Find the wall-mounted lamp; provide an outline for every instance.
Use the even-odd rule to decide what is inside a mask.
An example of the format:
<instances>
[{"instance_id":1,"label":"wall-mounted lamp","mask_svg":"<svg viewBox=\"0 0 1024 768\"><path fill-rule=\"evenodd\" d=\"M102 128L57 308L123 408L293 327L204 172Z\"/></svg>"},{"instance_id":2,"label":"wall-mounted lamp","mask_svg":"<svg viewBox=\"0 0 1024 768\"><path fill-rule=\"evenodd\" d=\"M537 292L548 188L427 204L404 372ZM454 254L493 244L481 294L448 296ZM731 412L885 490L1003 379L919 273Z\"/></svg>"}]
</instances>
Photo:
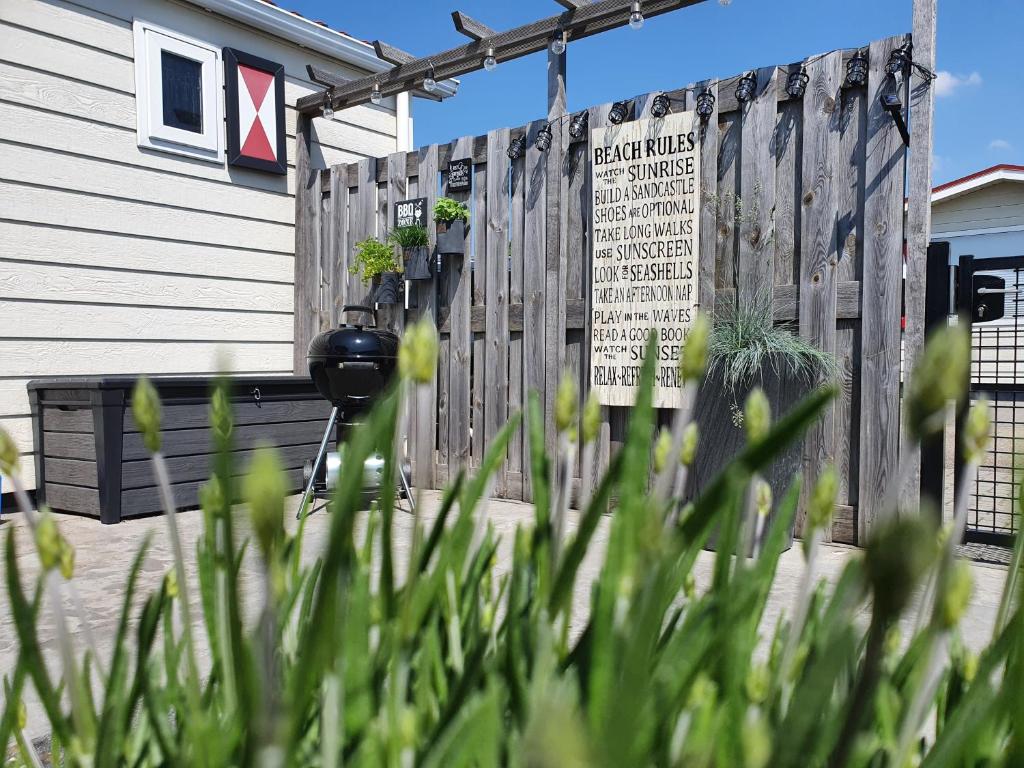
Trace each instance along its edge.
<instances>
[{"instance_id":1,"label":"wall-mounted lamp","mask_svg":"<svg viewBox=\"0 0 1024 768\"><path fill-rule=\"evenodd\" d=\"M868 80L868 61L861 50L858 50L851 58L847 65L846 84L849 86L862 86L866 84Z\"/></svg>"},{"instance_id":2,"label":"wall-mounted lamp","mask_svg":"<svg viewBox=\"0 0 1024 768\"><path fill-rule=\"evenodd\" d=\"M702 120L708 120L714 112L716 99L713 93L706 87L701 93L697 95L695 106L697 114Z\"/></svg>"},{"instance_id":3,"label":"wall-mounted lamp","mask_svg":"<svg viewBox=\"0 0 1024 768\"><path fill-rule=\"evenodd\" d=\"M791 73L788 78L786 87L786 91L788 95L795 99L799 99L803 97L810 78L805 68L801 67L799 71Z\"/></svg>"},{"instance_id":4,"label":"wall-mounted lamp","mask_svg":"<svg viewBox=\"0 0 1024 768\"><path fill-rule=\"evenodd\" d=\"M552 141L552 133L550 123L543 126L538 130L535 141L535 146L539 151L544 152L549 149Z\"/></svg>"},{"instance_id":5,"label":"wall-mounted lamp","mask_svg":"<svg viewBox=\"0 0 1024 768\"><path fill-rule=\"evenodd\" d=\"M662 118L666 116L670 110L670 101L667 95L663 93L660 93L653 98L650 109L651 117L658 118Z\"/></svg>"},{"instance_id":6,"label":"wall-mounted lamp","mask_svg":"<svg viewBox=\"0 0 1024 768\"><path fill-rule=\"evenodd\" d=\"M513 161L521 157L525 149L526 142L524 136L517 136L510 144L507 150L507 156Z\"/></svg>"},{"instance_id":7,"label":"wall-mounted lamp","mask_svg":"<svg viewBox=\"0 0 1024 768\"><path fill-rule=\"evenodd\" d=\"M893 50L890 55L885 67L886 73L892 75L909 72L912 61L912 46L909 41L903 45Z\"/></svg>"},{"instance_id":8,"label":"wall-mounted lamp","mask_svg":"<svg viewBox=\"0 0 1024 768\"><path fill-rule=\"evenodd\" d=\"M608 116L609 121L616 125L620 124L625 120L628 115L629 103L626 101L619 101L614 103L610 109Z\"/></svg>"},{"instance_id":9,"label":"wall-mounted lamp","mask_svg":"<svg viewBox=\"0 0 1024 768\"><path fill-rule=\"evenodd\" d=\"M570 137L574 139L580 139L584 137L588 126L589 118L589 113L585 110L576 114L571 121L568 129Z\"/></svg>"},{"instance_id":10,"label":"wall-mounted lamp","mask_svg":"<svg viewBox=\"0 0 1024 768\"><path fill-rule=\"evenodd\" d=\"M749 102L755 97L757 88L757 76L752 72L748 72L741 77L736 88L735 95L738 101L742 103Z\"/></svg>"},{"instance_id":11,"label":"wall-mounted lamp","mask_svg":"<svg viewBox=\"0 0 1024 768\"><path fill-rule=\"evenodd\" d=\"M898 95L892 94L881 94L880 99L881 105L884 110L889 113L895 123L905 145L910 147L910 136L907 125L902 113L902 102Z\"/></svg>"}]
</instances>

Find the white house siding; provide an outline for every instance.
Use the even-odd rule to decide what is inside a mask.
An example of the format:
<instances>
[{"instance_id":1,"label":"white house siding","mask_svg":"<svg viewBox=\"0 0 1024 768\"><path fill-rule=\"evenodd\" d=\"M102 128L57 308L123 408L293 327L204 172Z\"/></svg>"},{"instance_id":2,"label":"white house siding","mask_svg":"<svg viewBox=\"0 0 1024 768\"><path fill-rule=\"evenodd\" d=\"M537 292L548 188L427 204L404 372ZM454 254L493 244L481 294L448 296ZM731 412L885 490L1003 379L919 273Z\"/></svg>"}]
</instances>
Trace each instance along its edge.
<instances>
[{"instance_id":1,"label":"white house siding","mask_svg":"<svg viewBox=\"0 0 1024 768\"><path fill-rule=\"evenodd\" d=\"M1001 181L990 186L968 192L960 196L932 203L932 240L950 242L952 263L957 263L962 255L971 255L981 258L1024 255L1024 184L1012 181Z\"/></svg>"},{"instance_id":2,"label":"white house siding","mask_svg":"<svg viewBox=\"0 0 1024 768\"><path fill-rule=\"evenodd\" d=\"M242 373L290 372L292 353L295 99L317 90L306 78L307 62L357 77L360 71L186 4L165 0L0 0L0 425L12 433L24 452L24 467L32 487L31 427L25 385L29 379L51 376L136 373L189 374L215 372L219 353L228 352L233 370ZM230 46L285 64L289 174L282 177L141 149L137 146L132 24L133 16L218 46ZM396 151L395 103L341 111L334 122L315 120L314 161L322 166Z\"/></svg>"}]
</instances>

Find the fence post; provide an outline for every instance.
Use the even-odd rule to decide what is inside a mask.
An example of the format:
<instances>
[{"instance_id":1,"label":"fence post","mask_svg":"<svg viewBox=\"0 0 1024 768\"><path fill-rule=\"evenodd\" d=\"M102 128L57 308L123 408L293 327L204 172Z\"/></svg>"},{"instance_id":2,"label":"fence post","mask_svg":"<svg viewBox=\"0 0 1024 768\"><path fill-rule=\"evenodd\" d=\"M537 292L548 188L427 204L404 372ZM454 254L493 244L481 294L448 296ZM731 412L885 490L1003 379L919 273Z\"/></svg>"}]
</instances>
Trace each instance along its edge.
<instances>
[{"instance_id":1,"label":"fence post","mask_svg":"<svg viewBox=\"0 0 1024 768\"><path fill-rule=\"evenodd\" d=\"M297 116L296 139L295 248L294 287L294 328L293 373L304 376L307 372L306 354L309 343L318 330L320 309L318 255L318 243L319 239L317 210L320 204L320 173L312 168L310 153L312 120L310 116L301 113Z\"/></svg>"}]
</instances>

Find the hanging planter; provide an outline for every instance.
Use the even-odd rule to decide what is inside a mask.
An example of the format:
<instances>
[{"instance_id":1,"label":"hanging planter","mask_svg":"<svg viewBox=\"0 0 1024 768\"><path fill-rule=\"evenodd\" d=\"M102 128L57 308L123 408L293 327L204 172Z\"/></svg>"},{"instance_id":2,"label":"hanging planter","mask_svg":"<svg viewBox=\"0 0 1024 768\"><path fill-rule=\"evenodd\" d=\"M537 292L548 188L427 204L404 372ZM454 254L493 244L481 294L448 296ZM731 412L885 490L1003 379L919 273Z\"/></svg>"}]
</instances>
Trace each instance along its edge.
<instances>
[{"instance_id":1,"label":"hanging planter","mask_svg":"<svg viewBox=\"0 0 1024 768\"><path fill-rule=\"evenodd\" d=\"M450 198L442 197L436 201L434 209L434 216L437 228L437 249L440 254L465 255L465 227L469 212L467 207L463 204Z\"/></svg>"},{"instance_id":2,"label":"hanging planter","mask_svg":"<svg viewBox=\"0 0 1024 768\"><path fill-rule=\"evenodd\" d=\"M427 280L431 278L432 274L428 236L426 229L417 225L398 227L389 234L389 241L402 250L405 278L409 280Z\"/></svg>"},{"instance_id":3,"label":"hanging planter","mask_svg":"<svg viewBox=\"0 0 1024 768\"><path fill-rule=\"evenodd\" d=\"M372 284L374 302L381 304L399 304L403 285L401 265L397 263L395 256L395 248L390 244L382 242L374 238L369 238L356 243L354 260L349 269L350 273L360 275L363 282Z\"/></svg>"},{"instance_id":4,"label":"hanging planter","mask_svg":"<svg viewBox=\"0 0 1024 768\"><path fill-rule=\"evenodd\" d=\"M374 299L377 304L400 304L403 284L402 273L397 271L382 272L379 276L379 282L374 295Z\"/></svg>"}]
</instances>

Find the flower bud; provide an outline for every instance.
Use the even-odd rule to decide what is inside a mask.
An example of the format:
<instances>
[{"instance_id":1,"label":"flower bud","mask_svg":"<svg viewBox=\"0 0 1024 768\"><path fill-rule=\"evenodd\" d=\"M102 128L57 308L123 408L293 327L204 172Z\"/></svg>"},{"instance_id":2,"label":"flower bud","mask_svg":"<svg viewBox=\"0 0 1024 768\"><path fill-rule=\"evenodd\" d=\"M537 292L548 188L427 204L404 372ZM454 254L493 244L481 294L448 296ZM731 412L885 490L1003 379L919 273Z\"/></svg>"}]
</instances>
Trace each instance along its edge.
<instances>
[{"instance_id":1,"label":"flower bud","mask_svg":"<svg viewBox=\"0 0 1024 768\"><path fill-rule=\"evenodd\" d=\"M61 544L58 563L58 567L62 577L66 580L70 580L74 574L75 556L75 550L65 538L61 537Z\"/></svg>"},{"instance_id":2,"label":"flower bud","mask_svg":"<svg viewBox=\"0 0 1024 768\"><path fill-rule=\"evenodd\" d=\"M161 426L161 406L159 396L155 388L146 376L139 378L134 389L132 399L132 411L135 423L142 435L145 446L150 453L158 453L161 446L160 430Z\"/></svg>"},{"instance_id":3,"label":"flower bud","mask_svg":"<svg viewBox=\"0 0 1024 768\"><path fill-rule=\"evenodd\" d=\"M754 711L748 717L741 732L741 740L744 758L743 764L745 768L765 768L770 762L772 750L772 736L764 717Z\"/></svg>"},{"instance_id":4,"label":"flower bud","mask_svg":"<svg viewBox=\"0 0 1024 768\"><path fill-rule=\"evenodd\" d=\"M979 657L969 650L965 650L960 664L961 670L961 675L968 684L974 681L979 667Z\"/></svg>"},{"instance_id":5,"label":"flower bud","mask_svg":"<svg viewBox=\"0 0 1024 768\"><path fill-rule=\"evenodd\" d=\"M711 325L705 313L698 313L695 318L686 336L679 359L679 371L683 382L693 382L698 381L704 376Z\"/></svg>"},{"instance_id":6,"label":"flower bud","mask_svg":"<svg viewBox=\"0 0 1024 768\"><path fill-rule=\"evenodd\" d=\"M692 599L696 594L696 581L695 577L691 571L686 574L683 581L683 588L684 596L688 599Z\"/></svg>"},{"instance_id":7,"label":"flower bud","mask_svg":"<svg viewBox=\"0 0 1024 768\"><path fill-rule=\"evenodd\" d=\"M210 419L211 429L217 445L223 447L227 445L233 430L233 413L227 386L223 381L216 386L211 397L210 410Z\"/></svg>"},{"instance_id":8,"label":"flower bud","mask_svg":"<svg viewBox=\"0 0 1024 768\"><path fill-rule=\"evenodd\" d=\"M653 455L653 468L656 473L662 472L667 464L672 447L672 436L670 430L666 428L662 428L659 433L655 443Z\"/></svg>"},{"instance_id":9,"label":"flower bud","mask_svg":"<svg viewBox=\"0 0 1024 768\"><path fill-rule=\"evenodd\" d=\"M932 565L938 552L934 524L920 517L909 517L892 520L879 526L868 541L864 558L866 576L874 599L874 610L883 621L895 620L905 608L923 576Z\"/></svg>"},{"instance_id":10,"label":"flower bud","mask_svg":"<svg viewBox=\"0 0 1024 768\"><path fill-rule=\"evenodd\" d=\"M18 449L13 439L7 431L0 427L0 473L10 476L18 474L19 470L20 458Z\"/></svg>"},{"instance_id":11,"label":"flower bud","mask_svg":"<svg viewBox=\"0 0 1024 768\"><path fill-rule=\"evenodd\" d=\"M771 423L771 407L763 390L759 387L755 387L748 396L745 403L743 424L745 425L748 443L753 444L762 440L769 430Z\"/></svg>"},{"instance_id":12,"label":"flower bud","mask_svg":"<svg viewBox=\"0 0 1024 768\"><path fill-rule=\"evenodd\" d=\"M42 567L44 571L49 571L59 566L63 547L62 538L53 515L48 509L44 509L39 516L35 532L35 542Z\"/></svg>"},{"instance_id":13,"label":"flower bud","mask_svg":"<svg viewBox=\"0 0 1024 768\"><path fill-rule=\"evenodd\" d=\"M939 431L944 427L946 403L951 400L960 401L965 394L970 364L970 340L968 331L962 326L946 326L932 333L913 372L905 399L908 427L912 436L919 438Z\"/></svg>"},{"instance_id":14,"label":"flower bud","mask_svg":"<svg viewBox=\"0 0 1024 768\"><path fill-rule=\"evenodd\" d=\"M982 398L971 407L964 423L963 436L963 449L965 460L969 463L980 464L984 457L990 440L991 419L989 402L986 398Z\"/></svg>"},{"instance_id":15,"label":"flower bud","mask_svg":"<svg viewBox=\"0 0 1024 768\"><path fill-rule=\"evenodd\" d=\"M937 618L940 627L947 630L955 627L960 621L969 603L973 586L973 579L969 565L964 560L955 560L949 570L944 591L940 597L938 614Z\"/></svg>"},{"instance_id":16,"label":"flower bud","mask_svg":"<svg viewBox=\"0 0 1024 768\"><path fill-rule=\"evenodd\" d=\"M901 631L898 624L894 624L888 628L884 636L883 643L883 655L887 657L893 657L900 651L903 639Z\"/></svg>"},{"instance_id":17,"label":"flower bud","mask_svg":"<svg viewBox=\"0 0 1024 768\"><path fill-rule=\"evenodd\" d=\"M566 371L559 382L555 402L555 426L559 433L569 430L575 423L577 416L577 410L578 392L576 383L571 373Z\"/></svg>"},{"instance_id":18,"label":"flower bud","mask_svg":"<svg viewBox=\"0 0 1024 768\"><path fill-rule=\"evenodd\" d=\"M699 429L696 422L692 422L684 429L680 456L680 460L683 465L689 467L693 465L696 455L699 436Z\"/></svg>"},{"instance_id":19,"label":"flower bud","mask_svg":"<svg viewBox=\"0 0 1024 768\"><path fill-rule=\"evenodd\" d=\"M758 479L755 486L754 497L755 508L758 515L765 517L770 513L773 499L771 487L768 482L762 479Z\"/></svg>"},{"instance_id":20,"label":"flower bud","mask_svg":"<svg viewBox=\"0 0 1024 768\"><path fill-rule=\"evenodd\" d=\"M424 318L406 328L399 350L399 371L402 377L407 378L418 384L426 384L432 380L436 372L438 352L438 339L436 330L430 319Z\"/></svg>"},{"instance_id":21,"label":"flower bud","mask_svg":"<svg viewBox=\"0 0 1024 768\"><path fill-rule=\"evenodd\" d=\"M829 526L834 512L838 488L838 476L834 466L830 463L823 470L819 476L809 499L807 515L807 520L810 530L824 529Z\"/></svg>"},{"instance_id":22,"label":"flower bud","mask_svg":"<svg viewBox=\"0 0 1024 768\"><path fill-rule=\"evenodd\" d=\"M226 501L223 488L219 476L213 474L208 481L199 488L199 500L201 508L208 514L218 514L226 507Z\"/></svg>"},{"instance_id":23,"label":"flower bud","mask_svg":"<svg viewBox=\"0 0 1024 768\"><path fill-rule=\"evenodd\" d=\"M601 419L601 406L593 389L589 393L583 408L582 419L582 425L583 443L586 444L596 440L600 429Z\"/></svg>"},{"instance_id":24,"label":"flower bud","mask_svg":"<svg viewBox=\"0 0 1024 768\"><path fill-rule=\"evenodd\" d=\"M276 543L284 536L283 519L285 497L288 489L285 476L276 450L268 447L262 447L257 449L251 462L249 472L244 481L244 492L249 508L254 532L265 561L270 561Z\"/></svg>"},{"instance_id":25,"label":"flower bud","mask_svg":"<svg viewBox=\"0 0 1024 768\"><path fill-rule=\"evenodd\" d=\"M23 700L19 698L17 705L17 709L16 720L18 729L23 731L27 726L27 710Z\"/></svg>"},{"instance_id":26,"label":"flower bud","mask_svg":"<svg viewBox=\"0 0 1024 768\"><path fill-rule=\"evenodd\" d=\"M176 569L172 568L166 572L164 579L165 592L170 599L176 599L179 593L179 586L177 578L177 574Z\"/></svg>"},{"instance_id":27,"label":"flower bud","mask_svg":"<svg viewBox=\"0 0 1024 768\"><path fill-rule=\"evenodd\" d=\"M765 701L767 696L770 683L770 674L768 668L762 664L753 664L749 669L745 682L745 687L748 698L752 703L759 704Z\"/></svg>"}]
</instances>

